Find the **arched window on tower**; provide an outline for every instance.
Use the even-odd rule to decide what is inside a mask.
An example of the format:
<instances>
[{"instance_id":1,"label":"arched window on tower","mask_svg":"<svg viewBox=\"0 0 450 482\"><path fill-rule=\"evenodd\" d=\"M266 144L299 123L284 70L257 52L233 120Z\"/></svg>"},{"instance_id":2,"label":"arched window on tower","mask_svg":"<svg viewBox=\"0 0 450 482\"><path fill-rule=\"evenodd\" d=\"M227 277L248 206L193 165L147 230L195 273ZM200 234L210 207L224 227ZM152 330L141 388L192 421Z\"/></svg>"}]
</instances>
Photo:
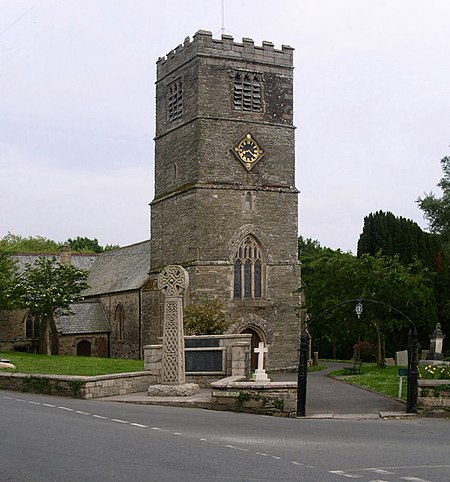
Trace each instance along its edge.
<instances>
[{"instance_id":1,"label":"arched window on tower","mask_svg":"<svg viewBox=\"0 0 450 482\"><path fill-rule=\"evenodd\" d=\"M119 341L124 341L125 335L125 329L124 325L125 319L125 314L124 309L122 304L118 304L116 308L115 315L115 321L117 329L117 333L118 333L117 337Z\"/></svg>"},{"instance_id":2,"label":"arched window on tower","mask_svg":"<svg viewBox=\"0 0 450 482\"><path fill-rule=\"evenodd\" d=\"M249 235L245 237L237 251L234 262L234 299L244 299L261 298L263 291L263 260L262 251L258 243L254 237Z\"/></svg>"}]
</instances>

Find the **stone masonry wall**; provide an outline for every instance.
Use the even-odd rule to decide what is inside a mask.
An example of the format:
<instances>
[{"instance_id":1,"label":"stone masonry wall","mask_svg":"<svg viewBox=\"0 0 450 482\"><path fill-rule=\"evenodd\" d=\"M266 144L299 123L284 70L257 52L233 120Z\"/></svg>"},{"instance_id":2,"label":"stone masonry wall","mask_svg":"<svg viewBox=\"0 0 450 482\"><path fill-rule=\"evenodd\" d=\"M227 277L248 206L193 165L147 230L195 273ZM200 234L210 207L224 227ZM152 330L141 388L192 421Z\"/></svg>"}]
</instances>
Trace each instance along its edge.
<instances>
[{"instance_id":1,"label":"stone masonry wall","mask_svg":"<svg viewBox=\"0 0 450 482\"><path fill-rule=\"evenodd\" d=\"M154 383L154 377L147 372L138 372L90 377L76 376L16 374L4 372L0 372L0 389L27 392L51 394L65 396L71 396L75 398L89 399L121 395L146 391L149 385Z\"/></svg>"}]
</instances>

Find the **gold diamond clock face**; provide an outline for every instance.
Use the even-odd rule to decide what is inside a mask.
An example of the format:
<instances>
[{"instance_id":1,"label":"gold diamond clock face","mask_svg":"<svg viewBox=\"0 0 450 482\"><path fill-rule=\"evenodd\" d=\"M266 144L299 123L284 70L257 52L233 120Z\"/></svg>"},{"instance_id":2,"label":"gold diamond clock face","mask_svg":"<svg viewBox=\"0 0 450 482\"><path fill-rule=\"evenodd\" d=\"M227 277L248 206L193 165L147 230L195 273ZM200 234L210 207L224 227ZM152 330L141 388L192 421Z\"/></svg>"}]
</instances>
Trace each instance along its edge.
<instances>
[{"instance_id":1,"label":"gold diamond clock face","mask_svg":"<svg viewBox=\"0 0 450 482\"><path fill-rule=\"evenodd\" d=\"M243 163L245 167L249 170L262 158L265 153L260 147L256 141L252 137L250 133L247 133L242 140L241 140L234 146L233 151L237 158Z\"/></svg>"}]
</instances>

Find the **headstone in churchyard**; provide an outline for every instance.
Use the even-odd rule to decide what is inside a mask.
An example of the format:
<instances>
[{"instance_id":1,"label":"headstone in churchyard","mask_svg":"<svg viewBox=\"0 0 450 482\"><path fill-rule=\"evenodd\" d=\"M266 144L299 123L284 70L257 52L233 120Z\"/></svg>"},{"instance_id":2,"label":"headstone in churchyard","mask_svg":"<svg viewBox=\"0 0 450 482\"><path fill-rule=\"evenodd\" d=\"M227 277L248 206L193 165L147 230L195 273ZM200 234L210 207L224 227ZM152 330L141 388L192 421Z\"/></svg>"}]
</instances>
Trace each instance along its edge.
<instances>
[{"instance_id":1,"label":"headstone in churchyard","mask_svg":"<svg viewBox=\"0 0 450 482\"><path fill-rule=\"evenodd\" d=\"M172 265L164 268L158 276L158 287L164 297L163 339L162 358L162 385L151 385L148 390L148 394L154 396L182 396L191 395L199 391L199 386L196 384L189 384L185 383L185 363L184 340L183 317L183 300L182 295L189 285L189 279L187 271L181 266Z\"/></svg>"},{"instance_id":2,"label":"headstone in churchyard","mask_svg":"<svg viewBox=\"0 0 450 482\"><path fill-rule=\"evenodd\" d=\"M444 359L442 351L443 351L443 340L445 337L441 329L441 324L437 322L435 331L430 335L430 348L427 355L426 360L437 360L441 361Z\"/></svg>"},{"instance_id":3,"label":"headstone in churchyard","mask_svg":"<svg viewBox=\"0 0 450 482\"><path fill-rule=\"evenodd\" d=\"M264 368L264 354L268 352L268 348L264 346L264 342L259 342L258 347L254 349L254 352L258 354L258 363L256 371L255 369L255 373L254 382L271 382Z\"/></svg>"},{"instance_id":4,"label":"headstone in churchyard","mask_svg":"<svg viewBox=\"0 0 450 482\"><path fill-rule=\"evenodd\" d=\"M396 354L396 365L399 366L408 366L408 351L406 350L402 350L404 351L397 351Z\"/></svg>"}]
</instances>

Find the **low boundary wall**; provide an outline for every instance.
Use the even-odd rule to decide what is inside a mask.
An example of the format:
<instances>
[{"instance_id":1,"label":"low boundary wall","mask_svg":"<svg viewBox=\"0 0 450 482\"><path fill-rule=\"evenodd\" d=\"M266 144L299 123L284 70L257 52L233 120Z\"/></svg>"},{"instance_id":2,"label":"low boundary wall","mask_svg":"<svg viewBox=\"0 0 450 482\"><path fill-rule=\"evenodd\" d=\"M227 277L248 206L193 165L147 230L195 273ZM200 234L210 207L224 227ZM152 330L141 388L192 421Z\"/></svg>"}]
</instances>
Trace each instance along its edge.
<instances>
[{"instance_id":1,"label":"low boundary wall","mask_svg":"<svg viewBox=\"0 0 450 482\"><path fill-rule=\"evenodd\" d=\"M297 382L276 382L262 383L242 381L245 377L233 376L211 383L212 407L216 410L223 410L238 411L261 414L285 417L296 417L297 395Z\"/></svg>"},{"instance_id":2,"label":"low boundary wall","mask_svg":"<svg viewBox=\"0 0 450 482\"><path fill-rule=\"evenodd\" d=\"M47 375L0 372L0 389L24 392L40 393L66 396L70 396L74 398L89 399L122 395L146 391L149 385L155 382L155 377L147 372L135 372L88 377L80 376Z\"/></svg>"},{"instance_id":3,"label":"low boundary wall","mask_svg":"<svg viewBox=\"0 0 450 482\"><path fill-rule=\"evenodd\" d=\"M450 380L436 380L418 379L418 389L417 410L419 414L433 416L450 416Z\"/></svg>"}]
</instances>

